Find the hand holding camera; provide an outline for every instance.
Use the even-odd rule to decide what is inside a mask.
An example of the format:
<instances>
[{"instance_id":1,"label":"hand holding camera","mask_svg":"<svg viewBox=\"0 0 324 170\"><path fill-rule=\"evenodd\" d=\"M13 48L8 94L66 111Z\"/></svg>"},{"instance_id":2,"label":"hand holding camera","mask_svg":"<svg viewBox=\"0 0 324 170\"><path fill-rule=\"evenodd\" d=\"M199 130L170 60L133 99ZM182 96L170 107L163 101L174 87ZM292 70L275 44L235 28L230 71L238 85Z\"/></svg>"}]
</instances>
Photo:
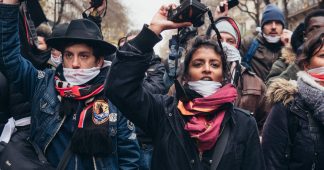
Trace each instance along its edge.
<instances>
[{"instance_id":1,"label":"hand holding camera","mask_svg":"<svg viewBox=\"0 0 324 170\"><path fill-rule=\"evenodd\" d=\"M214 15L215 18L223 17L228 15L228 10L238 5L239 3L239 1L237 0L224 0L222 1L221 1L219 6L217 8Z\"/></svg>"},{"instance_id":2,"label":"hand holding camera","mask_svg":"<svg viewBox=\"0 0 324 170\"><path fill-rule=\"evenodd\" d=\"M159 35L162 31L170 29L175 29L183 27L187 27L193 24L189 22L186 22L176 23L167 19L168 11L171 9L176 9L176 5L175 4L171 4L169 5L163 5L159 10L153 17L149 26L149 30L150 29L157 35Z\"/></svg>"}]
</instances>

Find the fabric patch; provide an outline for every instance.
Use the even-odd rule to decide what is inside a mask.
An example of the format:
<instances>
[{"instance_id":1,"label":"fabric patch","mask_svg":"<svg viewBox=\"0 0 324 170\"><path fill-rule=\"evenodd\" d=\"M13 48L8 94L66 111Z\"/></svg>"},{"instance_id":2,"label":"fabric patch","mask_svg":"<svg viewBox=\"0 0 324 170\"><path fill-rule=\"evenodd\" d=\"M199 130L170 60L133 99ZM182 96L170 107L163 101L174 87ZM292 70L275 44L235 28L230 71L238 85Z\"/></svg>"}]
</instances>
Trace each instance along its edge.
<instances>
[{"instance_id":1,"label":"fabric patch","mask_svg":"<svg viewBox=\"0 0 324 170\"><path fill-rule=\"evenodd\" d=\"M103 100L98 100L94 102L93 109L93 113L92 117L93 123L96 123L94 124L98 125L102 124L108 121L109 119L109 106L107 102Z\"/></svg>"},{"instance_id":2,"label":"fabric patch","mask_svg":"<svg viewBox=\"0 0 324 170\"><path fill-rule=\"evenodd\" d=\"M112 122L112 123L117 121L117 113L112 113L110 114L109 115L109 121Z\"/></svg>"},{"instance_id":3,"label":"fabric patch","mask_svg":"<svg viewBox=\"0 0 324 170\"><path fill-rule=\"evenodd\" d=\"M129 129L130 130L134 130L135 126L134 125L131 121L127 120L127 126Z\"/></svg>"},{"instance_id":4,"label":"fabric patch","mask_svg":"<svg viewBox=\"0 0 324 170\"><path fill-rule=\"evenodd\" d=\"M135 140L137 137L136 133L132 133L129 137L128 139L133 140Z\"/></svg>"},{"instance_id":5,"label":"fabric patch","mask_svg":"<svg viewBox=\"0 0 324 170\"><path fill-rule=\"evenodd\" d=\"M43 71L39 71L38 69L38 73L37 78L40 79L44 78L45 76L45 72Z\"/></svg>"}]
</instances>

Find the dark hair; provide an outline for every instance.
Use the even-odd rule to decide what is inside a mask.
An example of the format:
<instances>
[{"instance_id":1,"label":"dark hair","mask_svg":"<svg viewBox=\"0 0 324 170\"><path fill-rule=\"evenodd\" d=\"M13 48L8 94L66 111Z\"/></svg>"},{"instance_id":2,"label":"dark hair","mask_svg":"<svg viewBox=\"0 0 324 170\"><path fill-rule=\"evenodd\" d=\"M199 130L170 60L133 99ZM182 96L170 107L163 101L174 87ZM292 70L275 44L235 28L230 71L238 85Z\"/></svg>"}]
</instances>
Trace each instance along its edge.
<instances>
[{"instance_id":1,"label":"dark hair","mask_svg":"<svg viewBox=\"0 0 324 170\"><path fill-rule=\"evenodd\" d=\"M310 18L317 17L323 16L324 18L324 9L317 9L307 14L304 21L305 25L305 31L307 31L309 25L309 21L312 19Z\"/></svg>"},{"instance_id":2,"label":"dark hair","mask_svg":"<svg viewBox=\"0 0 324 170\"><path fill-rule=\"evenodd\" d=\"M182 82L187 75L188 77L189 65L189 64L191 60L194 53L199 49L203 47L212 49L218 54L221 56L222 66L223 80L223 84L227 82L229 79L229 74L226 56L222 51L220 47L217 42L205 36L198 36L194 41L191 47L187 53L186 53L183 65L184 69L183 70L183 75Z\"/></svg>"},{"instance_id":3,"label":"dark hair","mask_svg":"<svg viewBox=\"0 0 324 170\"><path fill-rule=\"evenodd\" d=\"M65 44L62 50L61 48L60 50L62 53L63 54L65 49L68 47L69 47L76 44L84 44L92 48L93 50L93 55L97 58L95 59L99 59L101 57L105 57L105 53L104 50L98 47L91 43L80 40L81 41L73 40L75 41L70 41Z\"/></svg>"},{"instance_id":4,"label":"dark hair","mask_svg":"<svg viewBox=\"0 0 324 170\"><path fill-rule=\"evenodd\" d=\"M52 31L49 25L45 23L43 23L36 28L36 32L37 36L40 36L45 38L46 39L47 39L51 36L52 32Z\"/></svg>"},{"instance_id":5,"label":"dark hair","mask_svg":"<svg viewBox=\"0 0 324 170\"><path fill-rule=\"evenodd\" d=\"M297 62L298 66L303 70L305 68L303 68L305 63L309 63L311 58L318 53L323 46L324 44L324 28L320 28L322 29L317 29L309 33L311 34L305 43L304 42L303 52L299 57L298 55ZM317 50L318 49L320 50Z\"/></svg>"},{"instance_id":6,"label":"dark hair","mask_svg":"<svg viewBox=\"0 0 324 170\"><path fill-rule=\"evenodd\" d=\"M297 53L299 47L303 44L304 40L304 37L305 25L304 23L300 23L295 29L292 34L291 39L291 45L294 52L295 53Z\"/></svg>"}]
</instances>

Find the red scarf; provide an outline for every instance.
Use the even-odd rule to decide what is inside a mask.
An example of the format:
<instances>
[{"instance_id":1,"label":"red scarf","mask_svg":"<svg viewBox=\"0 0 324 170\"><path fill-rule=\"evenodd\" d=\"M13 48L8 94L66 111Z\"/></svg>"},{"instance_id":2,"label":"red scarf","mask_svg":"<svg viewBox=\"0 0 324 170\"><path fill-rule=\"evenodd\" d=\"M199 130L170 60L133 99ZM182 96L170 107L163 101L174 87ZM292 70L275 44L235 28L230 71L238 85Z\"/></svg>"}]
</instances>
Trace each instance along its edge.
<instances>
[{"instance_id":1,"label":"red scarf","mask_svg":"<svg viewBox=\"0 0 324 170\"><path fill-rule=\"evenodd\" d=\"M186 123L185 128L189 133L191 137L196 139L198 143L198 148L199 152L203 152L212 148L215 144L219 136L221 124L225 115L225 110L222 110L217 113L214 112L225 104L234 102L237 96L237 92L235 88L232 84L227 84L221 88L216 92L208 97L200 98L196 98L191 101L187 103L183 103L179 100L178 107L182 115L189 116L193 117ZM207 118L212 116L212 119Z\"/></svg>"}]
</instances>

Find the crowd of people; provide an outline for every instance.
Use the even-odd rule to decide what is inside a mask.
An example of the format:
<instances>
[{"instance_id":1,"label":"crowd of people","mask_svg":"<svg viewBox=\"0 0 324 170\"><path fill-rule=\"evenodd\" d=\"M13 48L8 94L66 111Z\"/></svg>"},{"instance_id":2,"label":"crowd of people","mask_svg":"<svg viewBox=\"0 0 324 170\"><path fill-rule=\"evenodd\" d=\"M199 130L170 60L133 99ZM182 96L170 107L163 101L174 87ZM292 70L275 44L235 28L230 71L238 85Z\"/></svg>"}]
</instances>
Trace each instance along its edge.
<instances>
[{"instance_id":1,"label":"crowd of people","mask_svg":"<svg viewBox=\"0 0 324 170\"><path fill-rule=\"evenodd\" d=\"M170 41L170 55L165 63L152 49L162 38L161 33L166 30L192 27L192 22L177 23L167 19L169 10L176 8L175 4L164 5L157 11L148 25L144 25L142 30L131 31L119 40L117 47L103 39L100 16L107 5L105 0L97 10L95 17L88 17L57 25L52 29L46 24L40 24L35 30L37 37L34 43L35 48L28 48L32 43L23 39L21 31L22 24L19 0L0 0L0 170L41 169L111 170L115 169L166 170L208 170L324 170L324 9L317 9L307 14L304 20L293 32L286 28L287 22L282 11L276 5L270 4L265 6L260 24L261 28L255 37L243 37L234 19L228 17L228 3L223 1L225 11L221 12L219 8L214 12L214 21L209 26L205 34L192 36L185 45Z\"/></svg>"}]
</instances>

